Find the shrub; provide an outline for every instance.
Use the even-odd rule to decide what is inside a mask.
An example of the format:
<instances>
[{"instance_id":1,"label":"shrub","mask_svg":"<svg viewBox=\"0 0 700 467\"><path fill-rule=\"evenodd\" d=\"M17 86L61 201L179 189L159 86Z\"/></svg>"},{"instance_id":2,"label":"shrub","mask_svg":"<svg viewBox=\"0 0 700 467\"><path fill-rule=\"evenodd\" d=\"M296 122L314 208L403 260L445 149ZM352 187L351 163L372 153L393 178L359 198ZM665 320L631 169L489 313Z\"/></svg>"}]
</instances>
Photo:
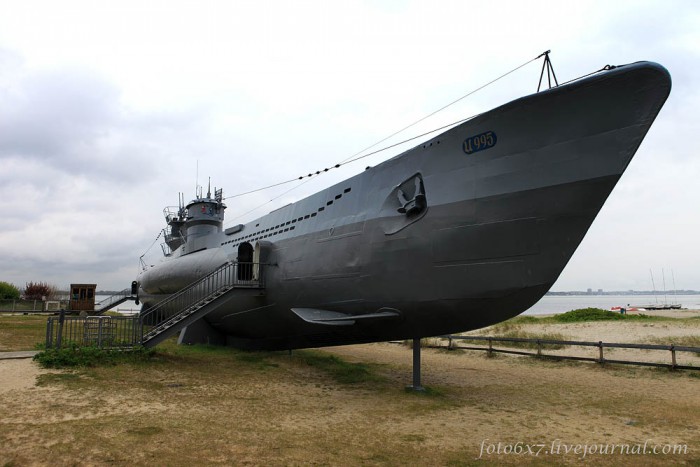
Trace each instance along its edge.
<instances>
[{"instance_id":1,"label":"shrub","mask_svg":"<svg viewBox=\"0 0 700 467\"><path fill-rule=\"evenodd\" d=\"M0 281L0 299L9 300L16 300L20 298L20 292L18 288L12 284L6 282Z\"/></svg>"},{"instance_id":2,"label":"shrub","mask_svg":"<svg viewBox=\"0 0 700 467\"><path fill-rule=\"evenodd\" d=\"M138 347L132 350L117 350L103 349L93 346L80 346L76 344L72 344L68 346L60 349L51 348L46 349L33 357L42 367L47 368L86 367L113 365L120 363L133 363L150 359L155 353L154 349L149 349L142 347Z\"/></svg>"},{"instance_id":3,"label":"shrub","mask_svg":"<svg viewBox=\"0 0 700 467\"><path fill-rule=\"evenodd\" d=\"M578 322L606 320L644 319L649 317L645 315L624 315L620 313L596 308L586 308L584 309L579 309L556 315L554 318L556 322Z\"/></svg>"},{"instance_id":4,"label":"shrub","mask_svg":"<svg viewBox=\"0 0 700 467\"><path fill-rule=\"evenodd\" d=\"M26 284L24 291L24 298L27 300L40 300L49 299L53 297L56 293L56 287L44 282L30 282Z\"/></svg>"}]
</instances>

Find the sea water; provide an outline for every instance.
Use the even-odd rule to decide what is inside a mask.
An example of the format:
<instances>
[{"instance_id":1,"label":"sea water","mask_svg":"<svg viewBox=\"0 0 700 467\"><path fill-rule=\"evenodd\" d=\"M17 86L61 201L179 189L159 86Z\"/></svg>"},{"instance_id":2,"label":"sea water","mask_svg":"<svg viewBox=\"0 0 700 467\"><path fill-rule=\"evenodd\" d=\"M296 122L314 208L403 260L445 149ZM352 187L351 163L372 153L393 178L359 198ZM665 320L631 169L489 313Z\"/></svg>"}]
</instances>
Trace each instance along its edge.
<instances>
[{"instance_id":1,"label":"sea water","mask_svg":"<svg viewBox=\"0 0 700 467\"><path fill-rule=\"evenodd\" d=\"M523 314L530 315L555 314L578 309L591 307L609 310L613 307L641 306L652 304L681 304L684 309L700 309L700 295L676 295L668 294L664 297L663 293L655 295L559 295L546 295Z\"/></svg>"}]
</instances>

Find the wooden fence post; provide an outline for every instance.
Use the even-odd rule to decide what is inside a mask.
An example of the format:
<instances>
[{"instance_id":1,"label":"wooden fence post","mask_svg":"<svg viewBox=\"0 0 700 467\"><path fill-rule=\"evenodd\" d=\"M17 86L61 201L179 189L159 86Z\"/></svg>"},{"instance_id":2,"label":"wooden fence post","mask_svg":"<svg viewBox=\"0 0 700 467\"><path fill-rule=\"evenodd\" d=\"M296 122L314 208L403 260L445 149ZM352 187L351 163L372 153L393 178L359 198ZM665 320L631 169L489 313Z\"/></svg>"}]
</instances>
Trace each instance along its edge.
<instances>
[{"instance_id":1,"label":"wooden fence post","mask_svg":"<svg viewBox=\"0 0 700 467\"><path fill-rule=\"evenodd\" d=\"M672 363L671 370L675 370L675 369L677 365L676 359L676 355L675 346L672 344L670 347L670 349L672 357Z\"/></svg>"}]
</instances>

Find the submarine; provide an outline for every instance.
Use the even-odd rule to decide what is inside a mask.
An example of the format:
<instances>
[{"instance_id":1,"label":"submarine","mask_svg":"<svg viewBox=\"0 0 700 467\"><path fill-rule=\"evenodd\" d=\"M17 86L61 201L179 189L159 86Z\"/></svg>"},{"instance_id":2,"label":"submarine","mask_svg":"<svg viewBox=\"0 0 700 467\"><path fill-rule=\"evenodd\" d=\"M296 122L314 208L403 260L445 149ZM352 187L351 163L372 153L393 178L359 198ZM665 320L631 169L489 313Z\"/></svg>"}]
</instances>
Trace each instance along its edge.
<instances>
[{"instance_id":1,"label":"submarine","mask_svg":"<svg viewBox=\"0 0 700 467\"><path fill-rule=\"evenodd\" d=\"M419 338L468 331L501 322L524 312L540 299L554 284L632 159L671 92L671 76L663 66L652 62L638 62L607 69L518 99L473 117L402 153L341 182L245 224L224 228L225 200L221 189L198 194L186 204L183 197L176 209L165 209L163 256L155 266L144 265L137 278L142 320L154 336L180 334L179 343L218 343L246 349L289 349Z\"/></svg>"}]
</instances>

